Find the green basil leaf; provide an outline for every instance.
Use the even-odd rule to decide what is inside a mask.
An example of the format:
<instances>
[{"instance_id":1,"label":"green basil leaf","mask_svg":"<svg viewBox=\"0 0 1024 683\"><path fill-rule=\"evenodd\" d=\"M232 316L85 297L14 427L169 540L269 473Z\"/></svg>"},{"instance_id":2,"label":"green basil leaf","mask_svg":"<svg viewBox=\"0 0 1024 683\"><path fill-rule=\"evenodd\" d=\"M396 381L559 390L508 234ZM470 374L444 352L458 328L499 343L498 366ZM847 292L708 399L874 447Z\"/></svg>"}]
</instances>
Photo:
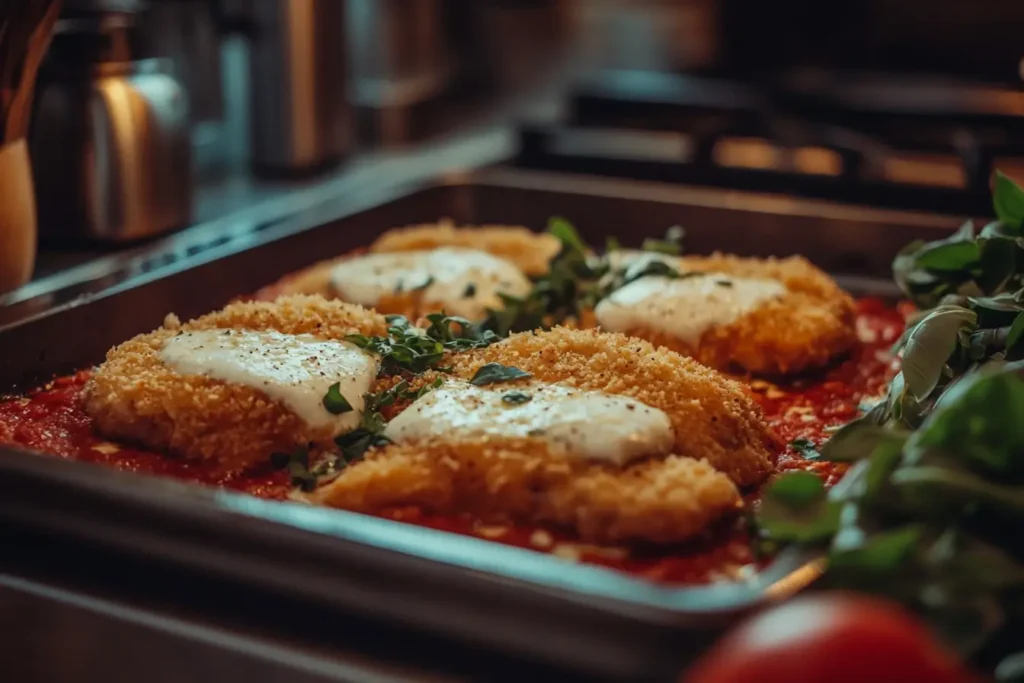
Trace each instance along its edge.
<instances>
[{"instance_id":1,"label":"green basil leaf","mask_svg":"<svg viewBox=\"0 0 1024 683\"><path fill-rule=\"evenodd\" d=\"M819 476L809 472L794 472L780 476L768 485L766 496L771 497L793 508L804 508L823 499L825 495L824 482Z\"/></svg>"},{"instance_id":2,"label":"green basil leaf","mask_svg":"<svg viewBox=\"0 0 1024 683\"><path fill-rule=\"evenodd\" d=\"M922 466L918 467L902 467L893 472L890 481L894 488L920 501L929 500L934 502L935 508L943 511L950 522L964 518L965 511L983 509L997 514L1003 518L1015 520L1018 524L1024 521L1024 486L998 484L976 475L942 466Z\"/></svg>"},{"instance_id":3,"label":"green basil leaf","mask_svg":"<svg viewBox=\"0 0 1024 683\"><path fill-rule=\"evenodd\" d=\"M521 392L510 392L502 396L502 402L507 405L521 405L527 403L532 400L532 397L528 394Z\"/></svg>"},{"instance_id":4,"label":"green basil leaf","mask_svg":"<svg viewBox=\"0 0 1024 683\"><path fill-rule=\"evenodd\" d=\"M675 279L681 278L679 270L668 263L656 260L645 262L639 261L628 268L622 273L622 282L614 287L616 289L648 276ZM695 276L698 274L694 273L687 275Z\"/></svg>"},{"instance_id":5,"label":"green basil leaf","mask_svg":"<svg viewBox=\"0 0 1024 683\"><path fill-rule=\"evenodd\" d=\"M981 251L979 245L975 242L954 242L929 247L918 253L916 260L917 267L935 271L961 271L969 268L976 264L981 259Z\"/></svg>"},{"instance_id":6,"label":"green basil leaf","mask_svg":"<svg viewBox=\"0 0 1024 683\"><path fill-rule=\"evenodd\" d=\"M826 500L823 484L818 476L808 473L791 473L779 477L766 488L756 514L756 523L763 537L778 542L815 543L823 541L834 535L839 527L841 503Z\"/></svg>"},{"instance_id":7,"label":"green basil leaf","mask_svg":"<svg viewBox=\"0 0 1024 683\"><path fill-rule=\"evenodd\" d=\"M350 412L354 409L349 402L340 392L340 383L333 383L329 388L322 400L323 405L327 411L334 415L338 415Z\"/></svg>"},{"instance_id":8,"label":"green basil leaf","mask_svg":"<svg viewBox=\"0 0 1024 683\"><path fill-rule=\"evenodd\" d=\"M883 427L874 425L867 421L856 421L846 424L836 432L832 436L821 448L821 457L825 460L835 462L853 462L870 458L878 447L884 444L893 443L901 444L907 439L904 433Z\"/></svg>"},{"instance_id":9,"label":"green basil leaf","mask_svg":"<svg viewBox=\"0 0 1024 683\"><path fill-rule=\"evenodd\" d=\"M1017 229L1024 227L1024 190L1011 179L1000 171L996 171L995 187L993 194L993 204L996 215L1000 221L1012 228Z\"/></svg>"},{"instance_id":10,"label":"green basil leaf","mask_svg":"<svg viewBox=\"0 0 1024 683\"><path fill-rule=\"evenodd\" d=\"M990 238L982 240L981 249L979 283L984 291L992 293L1001 292L1008 284L1016 273L1019 248L1014 240L1002 238Z\"/></svg>"},{"instance_id":11,"label":"green basil leaf","mask_svg":"<svg viewBox=\"0 0 1024 683\"><path fill-rule=\"evenodd\" d=\"M642 244L642 249L645 251L677 256L683 252L682 244L685 233L681 226L673 226L666 232L666 236L662 239L645 239Z\"/></svg>"},{"instance_id":12,"label":"green basil leaf","mask_svg":"<svg viewBox=\"0 0 1024 683\"><path fill-rule=\"evenodd\" d=\"M548 231L561 242L564 248L580 253L585 253L588 249L575 227L566 219L559 217L553 217L549 220Z\"/></svg>"},{"instance_id":13,"label":"green basil leaf","mask_svg":"<svg viewBox=\"0 0 1024 683\"><path fill-rule=\"evenodd\" d=\"M474 375L470 381L472 385L481 386L496 383L502 383L531 377L532 375L517 368L505 366L498 363L489 363L482 366Z\"/></svg>"},{"instance_id":14,"label":"green basil leaf","mask_svg":"<svg viewBox=\"0 0 1024 683\"><path fill-rule=\"evenodd\" d=\"M1024 339L1024 313L1020 313L1014 320L1009 330L1007 338L1006 346L1008 350L1015 350L1021 343L1023 337Z\"/></svg>"},{"instance_id":15,"label":"green basil leaf","mask_svg":"<svg viewBox=\"0 0 1024 683\"><path fill-rule=\"evenodd\" d=\"M916 400L921 401L928 397L936 387L946 364L957 345L959 331L962 327L975 325L977 321L977 313L957 306L943 306L936 309L920 322L909 335L904 350L902 375L907 388Z\"/></svg>"},{"instance_id":16,"label":"green basil leaf","mask_svg":"<svg viewBox=\"0 0 1024 683\"><path fill-rule=\"evenodd\" d=\"M944 398L944 406L931 414L911 441L914 448L935 448L947 453L955 454L977 469L1004 477L1024 474L1024 430L1020 427L1024 414L1024 380L1012 372L979 373L959 383L955 394Z\"/></svg>"},{"instance_id":17,"label":"green basil leaf","mask_svg":"<svg viewBox=\"0 0 1024 683\"><path fill-rule=\"evenodd\" d=\"M995 328L1009 326L1020 312L1024 312L1024 304L1016 300L1013 294L1003 293L998 295L989 297L968 297L969 305L978 315L977 325L981 328Z\"/></svg>"},{"instance_id":18,"label":"green basil leaf","mask_svg":"<svg viewBox=\"0 0 1024 683\"><path fill-rule=\"evenodd\" d=\"M848 572L876 574L885 574L898 569L915 554L923 538L922 530L916 526L908 526L889 531L881 532L865 537L859 547L846 548L832 551L829 556L830 569L839 573Z\"/></svg>"},{"instance_id":19,"label":"green basil leaf","mask_svg":"<svg viewBox=\"0 0 1024 683\"><path fill-rule=\"evenodd\" d=\"M799 438L794 440L790 444L791 447L806 460L818 460L822 458L821 454L818 450L817 444L810 440L805 438Z\"/></svg>"},{"instance_id":20,"label":"green basil leaf","mask_svg":"<svg viewBox=\"0 0 1024 683\"><path fill-rule=\"evenodd\" d=\"M946 583L961 589L968 589L979 584L989 589L1004 590L1024 585L1024 564L1001 548L972 535L950 529L939 537L923 555L923 561L934 570L943 573Z\"/></svg>"}]
</instances>

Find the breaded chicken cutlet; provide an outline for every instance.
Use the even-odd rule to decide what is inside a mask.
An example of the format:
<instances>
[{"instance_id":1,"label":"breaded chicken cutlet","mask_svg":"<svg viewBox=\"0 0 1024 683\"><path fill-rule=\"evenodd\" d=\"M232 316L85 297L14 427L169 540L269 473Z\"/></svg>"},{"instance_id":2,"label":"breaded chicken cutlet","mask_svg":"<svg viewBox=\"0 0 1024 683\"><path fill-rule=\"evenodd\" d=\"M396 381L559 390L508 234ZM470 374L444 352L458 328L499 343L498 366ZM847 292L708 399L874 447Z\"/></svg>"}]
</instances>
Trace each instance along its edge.
<instances>
[{"instance_id":1,"label":"breaded chicken cutlet","mask_svg":"<svg viewBox=\"0 0 1024 683\"><path fill-rule=\"evenodd\" d=\"M627 265L630 259L657 259L678 270L680 277L643 276L621 287L582 316L583 323L645 339L694 358L713 368L762 375L786 375L823 367L850 350L857 343L854 301L827 275L801 257L759 259L717 254L706 257L671 257L634 252L618 261Z\"/></svg>"},{"instance_id":2,"label":"breaded chicken cutlet","mask_svg":"<svg viewBox=\"0 0 1024 683\"><path fill-rule=\"evenodd\" d=\"M778 442L744 387L678 354L623 335L559 328L546 332L517 334L490 347L452 355L452 379L415 401L392 419L384 434L396 443L374 450L308 497L311 502L376 514L395 507L415 505L432 512L473 514L483 519L552 523L575 528L584 539L599 542L676 542L692 537L742 505L738 487L761 483L772 470ZM483 377L510 372L511 367L530 376L480 385Z\"/></svg>"},{"instance_id":3,"label":"breaded chicken cutlet","mask_svg":"<svg viewBox=\"0 0 1024 683\"><path fill-rule=\"evenodd\" d=\"M223 472L240 470L269 458L275 452L291 453L301 447L333 448L333 438L356 425L363 397L377 377L377 359L340 340L351 334L385 335L387 326L383 316L360 307L315 296L291 296L272 303L238 303L184 324L171 314L160 329L136 337L112 349L88 381L83 396L85 408L102 434L173 454L216 462ZM354 410L336 416L325 408L324 397L333 383Z\"/></svg>"},{"instance_id":4,"label":"breaded chicken cutlet","mask_svg":"<svg viewBox=\"0 0 1024 683\"><path fill-rule=\"evenodd\" d=\"M484 318L489 308L502 308L502 296L523 297L532 287L528 276L546 273L549 261L559 250L558 240L549 235L534 233L523 227L507 226L456 227L449 220L438 223L397 228L383 234L369 249L369 253L352 253L325 261L285 278L261 291L257 298L271 299L279 295L296 293L317 294L371 307L385 314L400 314L412 320L443 309L450 314L477 320Z\"/></svg>"}]
</instances>

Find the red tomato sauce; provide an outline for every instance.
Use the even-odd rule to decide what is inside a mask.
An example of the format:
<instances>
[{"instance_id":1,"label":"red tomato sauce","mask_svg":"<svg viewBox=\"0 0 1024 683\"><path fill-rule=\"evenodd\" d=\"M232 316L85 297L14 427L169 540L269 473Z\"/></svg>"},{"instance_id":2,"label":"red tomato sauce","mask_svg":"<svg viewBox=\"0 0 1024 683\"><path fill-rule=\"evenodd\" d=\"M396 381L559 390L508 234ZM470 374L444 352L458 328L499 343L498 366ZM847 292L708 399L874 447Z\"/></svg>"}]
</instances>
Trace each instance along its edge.
<instances>
[{"instance_id":1,"label":"red tomato sauce","mask_svg":"<svg viewBox=\"0 0 1024 683\"><path fill-rule=\"evenodd\" d=\"M78 398L89 373L85 371L55 380L43 388L0 401L0 444L16 445L68 459L100 464L125 471L159 475L234 490L269 499L283 499L291 489L288 474L265 465L232 476L215 475L207 465L111 443L96 433ZM426 515L413 508L391 511L386 517L433 528L477 537L620 570L655 581L676 584L698 584L745 577L759 569L742 520L731 521L712 531L705 540L671 548L640 548L598 547L579 543L568 534L547 528L522 525L480 525L470 518ZM821 444L830 431L857 416L861 402L881 395L898 366L888 351L904 329L904 314L874 298L858 301L857 330L862 343L846 360L816 377L807 377L777 385L757 379L748 383L770 423L785 444L802 437ZM779 454L777 469L781 472L797 470L817 472L831 485L844 473L840 465L806 459L790 446Z\"/></svg>"}]
</instances>

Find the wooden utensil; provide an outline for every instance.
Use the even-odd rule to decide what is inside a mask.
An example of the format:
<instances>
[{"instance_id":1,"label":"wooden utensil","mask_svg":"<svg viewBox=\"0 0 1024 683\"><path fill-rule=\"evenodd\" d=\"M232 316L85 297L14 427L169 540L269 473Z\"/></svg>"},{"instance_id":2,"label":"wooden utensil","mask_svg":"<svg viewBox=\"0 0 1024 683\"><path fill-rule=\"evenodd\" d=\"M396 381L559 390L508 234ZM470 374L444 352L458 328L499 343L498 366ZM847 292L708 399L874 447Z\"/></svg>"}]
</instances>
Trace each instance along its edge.
<instances>
[{"instance_id":1,"label":"wooden utensil","mask_svg":"<svg viewBox=\"0 0 1024 683\"><path fill-rule=\"evenodd\" d=\"M5 7L2 11L10 14L3 16L4 23L0 33L0 68L2 75L0 86L3 90L2 115L2 126L0 130L0 142L6 143L22 138L27 132L32 96L39 67L49 45L54 26L60 13L61 0L20 0L15 7Z\"/></svg>"},{"instance_id":2,"label":"wooden utensil","mask_svg":"<svg viewBox=\"0 0 1024 683\"><path fill-rule=\"evenodd\" d=\"M27 133L37 72L50 41L61 8L61 0L0 0L0 294L19 287L30 279L34 263L37 239L36 210L30 161L25 137Z\"/></svg>"}]
</instances>

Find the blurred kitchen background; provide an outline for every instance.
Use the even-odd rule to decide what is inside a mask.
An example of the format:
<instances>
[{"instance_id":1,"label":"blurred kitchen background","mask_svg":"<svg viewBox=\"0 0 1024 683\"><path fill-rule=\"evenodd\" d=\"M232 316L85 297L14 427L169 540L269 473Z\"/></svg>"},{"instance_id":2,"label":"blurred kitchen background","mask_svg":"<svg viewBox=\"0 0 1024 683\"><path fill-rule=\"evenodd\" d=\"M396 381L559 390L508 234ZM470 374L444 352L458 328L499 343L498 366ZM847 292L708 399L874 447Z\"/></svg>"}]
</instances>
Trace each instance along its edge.
<instances>
[{"instance_id":1,"label":"blurred kitchen background","mask_svg":"<svg viewBox=\"0 0 1024 683\"><path fill-rule=\"evenodd\" d=\"M995 166L1024 179L1024 3L1019 0L337 0L66 0L37 83L29 141L37 199L40 246L33 283L0 299L11 307L69 286L97 289L117 260L152 252L154 243L174 246L170 255L194 253L243 234L261 217L324 197L489 164L789 195L895 209L961 215L986 214L990 176Z\"/></svg>"}]
</instances>

